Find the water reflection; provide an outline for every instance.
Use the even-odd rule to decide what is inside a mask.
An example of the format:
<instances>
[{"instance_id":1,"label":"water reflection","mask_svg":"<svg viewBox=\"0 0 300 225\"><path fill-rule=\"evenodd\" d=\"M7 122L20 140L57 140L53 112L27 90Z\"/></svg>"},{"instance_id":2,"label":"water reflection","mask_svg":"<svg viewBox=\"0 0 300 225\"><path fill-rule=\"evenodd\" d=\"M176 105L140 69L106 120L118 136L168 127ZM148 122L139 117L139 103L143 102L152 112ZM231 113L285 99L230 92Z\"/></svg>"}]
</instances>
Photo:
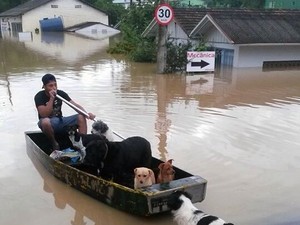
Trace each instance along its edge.
<instances>
[{"instance_id":1,"label":"water reflection","mask_svg":"<svg viewBox=\"0 0 300 225\"><path fill-rule=\"evenodd\" d=\"M12 107L13 105L12 98L12 94L10 88L10 80L9 82L8 77L7 75L3 77L1 77L0 76L0 80L1 92L2 92L3 89L3 94L1 93L1 97L4 97L3 101L0 102L3 102L3 105L7 105L6 100L4 100L6 95L8 97L8 101ZM3 78L3 81L2 79ZM8 94L5 94L6 93Z\"/></svg>"},{"instance_id":2,"label":"water reflection","mask_svg":"<svg viewBox=\"0 0 300 225\"><path fill-rule=\"evenodd\" d=\"M167 134L172 124L171 118L168 118L168 104L174 99L176 95L188 96L193 98L198 95L212 93L213 87L214 74L205 74L203 75L190 75L179 77L182 79L178 79L178 77L174 77L171 75L157 75L156 81L157 87L157 113L155 125L155 129L159 140L158 147L161 159L165 161L169 159L168 157L167 144ZM171 86L176 85L176 79L179 83L175 89L177 93L181 86L182 88L182 94L176 93L172 94L171 92L167 91Z\"/></svg>"},{"instance_id":3,"label":"water reflection","mask_svg":"<svg viewBox=\"0 0 300 225\"><path fill-rule=\"evenodd\" d=\"M34 39L36 41L32 44L35 45L37 41L47 44L44 46L51 45L59 45L59 47L63 47L65 40L64 36L65 38L66 33L62 32L43 32L41 33L41 37L40 41L38 38L35 38L39 36L37 34ZM45 51L43 52L48 52L46 51ZM62 50L64 50L63 48Z\"/></svg>"},{"instance_id":4,"label":"water reflection","mask_svg":"<svg viewBox=\"0 0 300 225\"><path fill-rule=\"evenodd\" d=\"M104 39L100 40L95 40L77 36L72 33L60 32L43 32L40 34L34 34L32 42L24 42L26 48L34 51L51 58L55 58L57 61L61 61L65 63L72 64L79 62L84 59L88 58L94 54L98 52L105 51L109 44L109 38Z\"/></svg>"},{"instance_id":5,"label":"water reflection","mask_svg":"<svg viewBox=\"0 0 300 225\"><path fill-rule=\"evenodd\" d=\"M135 223L139 222L143 224L155 224L158 220L163 221L171 219L165 215L163 219L162 215L155 218L144 218L131 215L117 210L113 208L95 200L79 192L63 183L59 181L49 173L35 157L33 152L29 150L27 154L36 169L41 177L44 183L43 188L46 193L52 194L55 205L58 208L66 211L70 206L73 212L73 216L69 223L72 225L81 225L92 224L96 225L115 224L120 224L120 220L125 225L135 224Z\"/></svg>"},{"instance_id":6,"label":"water reflection","mask_svg":"<svg viewBox=\"0 0 300 225\"><path fill-rule=\"evenodd\" d=\"M136 135L145 136L151 143L154 156L165 160L171 158L175 159L174 164L179 167L208 179L207 198L198 206L203 210L239 224L251 225L256 224L282 224L299 220L298 213L300 209L299 179L297 179L300 167L299 137L300 129L300 80L299 71L263 71L259 69L235 69L223 67L216 70L214 74L190 75L185 76L173 74L159 75L155 72L156 66L152 64L133 63L120 56L107 55L105 46L110 44L113 39L98 42L83 40L79 37L65 35L53 41L51 37L33 36L33 42L22 42L0 39L0 74L1 112L0 116L2 136L23 139L23 131L37 129L36 122L37 117L32 97L41 87L41 76L47 72L55 73L59 82L59 87L65 90L86 108L108 123L116 131L126 137ZM130 216L99 203L63 185L50 175L41 175L58 207L64 208L63 217L75 224L142 224L170 224L171 217L147 220ZM26 157L22 160L2 161L6 167L7 176L13 176L5 184L17 187L16 183L21 182L23 178L11 168L31 167L32 163L26 163ZM25 143L5 141L0 151L2 160L19 156ZM21 147L20 151L4 151L17 145ZM48 213L38 209L39 217L46 218ZM16 205L14 210L21 212L25 206L20 207ZM65 106L64 113L71 114L72 110ZM47 204L35 198L36 203ZM82 44L92 46L81 47ZM4 202L2 210L6 210ZM7 215L4 219L10 220Z\"/></svg>"},{"instance_id":7,"label":"water reflection","mask_svg":"<svg viewBox=\"0 0 300 225\"><path fill-rule=\"evenodd\" d=\"M3 122L4 124L4 115L8 113L13 110L13 103L11 90L10 85L9 76L4 74L4 76L0 76L0 103L1 107L0 114L0 128L2 125Z\"/></svg>"},{"instance_id":8,"label":"water reflection","mask_svg":"<svg viewBox=\"0 0 300 225\"><path fill-rule=\"evenodd\" d=\"M84 204L85 200L80 197L76 196L76 191L74 191L62 183L57 181L52 175L48 173L45 169L35 157L33 153L27 150L27 153L33 164L39 173L42 178L44 183L43 187L44 191L53 195L53 199L56 207L63 210L68 206L72 207L74 211L74 218L70 222L70 224L75 225L80 225L87 224L84 220L88 219L98 224L99 218L101 218L106 221L108 221L109 214L107 214L107 207L106 207L100 203L98 204L102 205L101 209L95 213L95 204Z\"/></svg>"},{"instance_id":9,"label":"water reflection","mask_svg":"<svg viewBox=\"0 0 300 225\"><path fill-rule=\"evenodd\" d=\"M28 41L19 41L15 38L0 39L1 49L2 66L6 64L6 67L16 67L16 64L23 65L21 64L28 65L55 67L54 68L63 66L66 64L79 66L87 62L93 61L95 59L99 59L99 54L106 57L108 56L105 52L109 45L113 41L115 37L110 37L99 40L91 39L73 34L74 33L58 32L43 32L38 34L31 34L32 39Z\"/></svg>"}]
</instances>

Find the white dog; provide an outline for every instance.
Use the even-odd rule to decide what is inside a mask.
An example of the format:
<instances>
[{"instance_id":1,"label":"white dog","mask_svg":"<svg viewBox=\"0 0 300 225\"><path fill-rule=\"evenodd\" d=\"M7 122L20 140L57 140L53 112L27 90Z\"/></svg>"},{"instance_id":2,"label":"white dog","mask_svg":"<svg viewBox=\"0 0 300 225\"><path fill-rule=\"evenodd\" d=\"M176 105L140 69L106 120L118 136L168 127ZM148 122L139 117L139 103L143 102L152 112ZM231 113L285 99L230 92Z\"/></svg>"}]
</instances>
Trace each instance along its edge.
<instances>
[{"instance_id":1,"label":"white dog","mask_svg":"<svg viewBox=\"0 0 300 225\"><path fill-rule=\"evenodd\" d=\"M195 207L191 201L191 196L186 192L180 191L178 191L171 194L168 201L168 207L173 211L171 211L174 217L174 221L176 221L178 225L230 225L234 225L231 223L227 223L223 220L215 216L210 215L206 214Z\"/></svg>"},{"instance_id":2,"label":"white dog","mask_svg":"<svg viewBox=\"0 0 300 225\"><path fill-rule=\"evenodd\" d=\"M154 172L150 169L146 167L137 167L139 168L135 168L134 171L135 176L134 179L134 189L138 189L139 188L151 186L153 184L155 184L155 179Z\"/></svg>"},{"instance_id":3,"label":"white dog","mask_svg":"<svg viewBox=\"0 0 300 225\"><path fill-rule=\"evenodd\" d=\"M113 134L112 130L109 128L107 124L100 120L95 121L92 125L92 128L91 133L93 134L104 135L108 141L114 141Z\"/></svg>"}]
</instances>

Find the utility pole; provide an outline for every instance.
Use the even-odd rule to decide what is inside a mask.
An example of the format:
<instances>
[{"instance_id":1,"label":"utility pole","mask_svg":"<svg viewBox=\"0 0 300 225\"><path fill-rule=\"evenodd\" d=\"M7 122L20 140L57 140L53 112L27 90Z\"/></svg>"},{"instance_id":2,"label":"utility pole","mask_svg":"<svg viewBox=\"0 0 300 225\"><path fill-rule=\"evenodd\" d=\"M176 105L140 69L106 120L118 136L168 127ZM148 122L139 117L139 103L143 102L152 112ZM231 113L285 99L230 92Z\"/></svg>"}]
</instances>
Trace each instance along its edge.
<instances>
[{"instance_id":1,"label":"utility pole","mask_svg":"<svg viewBox=\"0 0 300 225\"><path fill-rule=\"evenodd\" d=\"M157 40L158 44L157 53L157 73L161 74L165 73L167 64L167 46L168 24L173 20L174 14L172 7L168 4L163 1L165 0L161 0L161 1L155 12L155 17L158 24L158 33Z\"/></svg>"},{"instance_id":2,"label":"utility pole","mask_svg":"<svg viewBox=\"0 0 300 225\"><path fill-rule=\"evenodd\" d=\"M167 45L166 47L167 41L167 26L163 26L159 24L158 31L158 41L157 60L157 73L161 74L165 72L166 70L167 49Z\"/></svg>"},{"instance_id":3,"label":"utility pole","mask_svg":"<svg viewBox=\"0 0 300 225\"><path fill-rule=\"evenodd\" d=\"M165 72L166 70L167 48L166 46L167 42L166 40L167 36L167 26L164 26L160 24L158 24L158 40L157 59L157 73L161 74ZM164 4L165 2L164 0L160 0L160 4Z\"/></svg>"}]
</instances>

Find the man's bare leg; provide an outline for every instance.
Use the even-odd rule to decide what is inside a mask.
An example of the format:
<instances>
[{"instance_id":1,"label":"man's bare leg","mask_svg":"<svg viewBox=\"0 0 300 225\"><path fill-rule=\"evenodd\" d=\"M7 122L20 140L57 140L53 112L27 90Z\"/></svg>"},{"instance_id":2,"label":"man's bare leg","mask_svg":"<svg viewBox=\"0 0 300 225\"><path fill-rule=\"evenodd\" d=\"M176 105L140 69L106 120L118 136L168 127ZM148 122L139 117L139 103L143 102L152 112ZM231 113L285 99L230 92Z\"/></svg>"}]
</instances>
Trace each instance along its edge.
<instances>
[{"instance_id":1,"label":"man's bare leg","mask_svg":"<svg viewBox=\"0 0 300 225\"><path fill-rule=\"evenodd\" d=\"M47 136L50 141L52 145L53 150L60 150L59 145L55 138L54 131L51 125L50 120L49 118L44 118L41 123L42 130L45 135Z\"/></svg>"},{"instance_id":2,"label":"man's bare leg","mask_svg":"<svg viewBox=\"0 0 300 225\"><path fill-rule=\"evenodd\" d=\"M87 134L87 122L85 116L84 116L80 114L78 116L78 129L79 133L83 134Z\"/></svg>"}]
</instances>

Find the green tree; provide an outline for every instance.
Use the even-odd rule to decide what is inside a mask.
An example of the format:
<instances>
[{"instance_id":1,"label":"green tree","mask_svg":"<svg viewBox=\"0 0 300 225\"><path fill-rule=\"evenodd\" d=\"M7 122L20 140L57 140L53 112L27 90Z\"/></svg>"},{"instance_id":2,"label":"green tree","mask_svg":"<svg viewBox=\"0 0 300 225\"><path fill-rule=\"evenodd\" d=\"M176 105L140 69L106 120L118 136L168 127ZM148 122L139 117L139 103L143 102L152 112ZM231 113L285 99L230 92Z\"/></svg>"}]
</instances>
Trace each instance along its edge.
<instances>
[{"instance_id":1,"label":"green tree","mask_svg":"<svg viewBox=\"0 0 300 225\"><path fill-rule=\"evenodd\" d=\"M252 9L259 8L263 8L264 6L265 0L204 0L204 1L207 5L207 7L214 8L216 7L220 8L224 7L233 8L254 8Z\"/></svg>"},{"instance_id":2,"label":"green tree","mask_svg":"<svg viewBox=\"0 0 300 225\"><path fill-rule=\"evenodd\" d=\"M113 3L112 0L90 0L91 4L95 5L98 8L104 11L108 14L109 18L109 24L113 26L117 24L121 19L126 12L126 10L122 5Z\"/></svg>"},{"instance_id":3,"label":"green tree","mask_svg":"<svg viewBox=\"0 0 300 225\"><path fill-rule=\"evenodd\" d=\"M1 0L0 3L0 12L2 12L15 7L28 1L30 0Z\"/></svg>"},{"instance_id":4,"label":"green tree","mask_svg":"<svg viewBox=\"0 0 300 225\"><path fill-rule=\"evenodd\" d=\"M192 44L189 42L185 44L177 44L172 42L174 41L170 40L167 43L167 63L166 68L164 72L169 73L171 73L177 71L185 71L186 66L187 62L187 51L192 49Z\"/></svg>"},{"instance_id":5,"label":"green tree","mask_svg":"<svg viewBox=\"0 0 300 225\"><path fill-rule=\"evenodd\" d=\"M265 2L265 0L244 0L242 1L243 3L242 7L245 8L255 8L259 9L260 7L260 9L264 8Z\"/></svg>"},{"instance_id":6,"label":"green tree","mask_svg":"<svg viewBox=\"0 0 300 225\"><path fill-rule=\"evenodd\" d=\"M142 38L142 33L153 18L153 14L155 5L149 4L142 4L144 5L135 4L128 9L128 13L124 15L121 21L120 28L122 35L121 40L116 45L111 47L109 50L110 53L115 53L128 55L132 60L141 62L150 61L155 61L156 49L155 44L153 38Z\"/></svg>"}]
</instances>

